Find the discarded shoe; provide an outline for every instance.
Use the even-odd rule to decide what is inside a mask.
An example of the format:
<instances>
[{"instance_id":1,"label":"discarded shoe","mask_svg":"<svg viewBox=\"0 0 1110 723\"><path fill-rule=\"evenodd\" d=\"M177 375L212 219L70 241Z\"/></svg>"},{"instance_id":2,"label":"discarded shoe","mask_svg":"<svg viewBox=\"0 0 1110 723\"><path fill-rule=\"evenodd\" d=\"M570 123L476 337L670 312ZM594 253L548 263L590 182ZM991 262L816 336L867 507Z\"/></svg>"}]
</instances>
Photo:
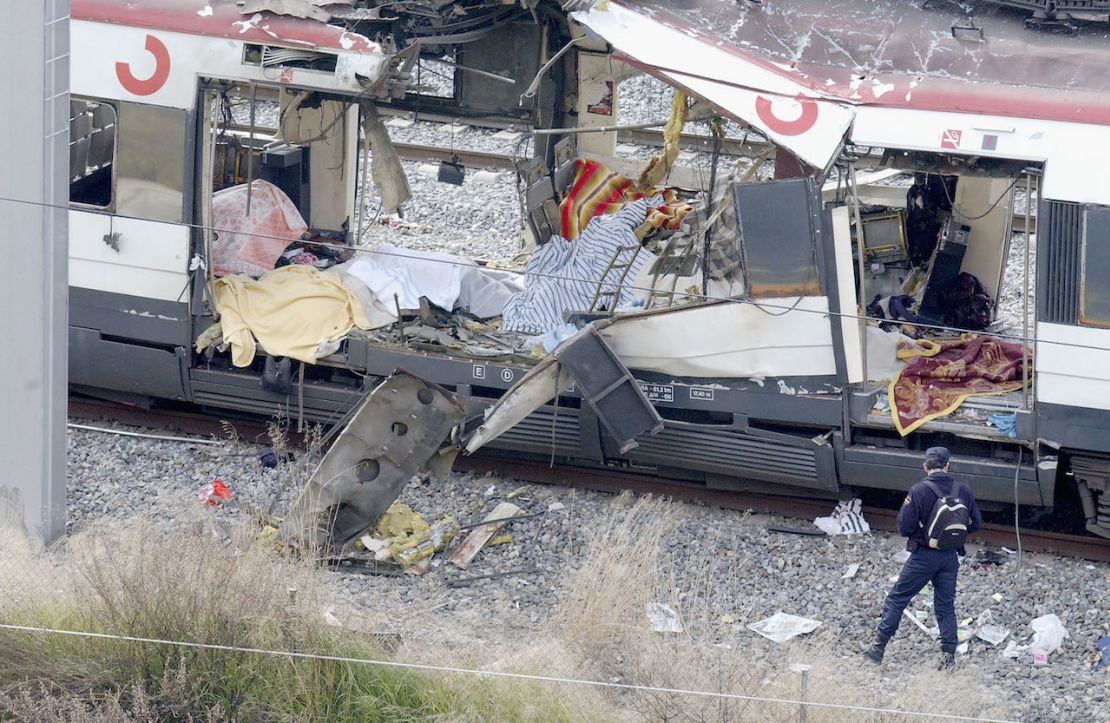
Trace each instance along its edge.
<instances>
[{"instance_id":1,"label":"discarded shoe","mask_svg":"<svg viewBox=\"0 0 1110 723\"><path fill-rule=\"evenodd\" d=\"M885 652L885 648L888 642L877 635L871 645L863 650L863 655L878 665L882 662Z\"/></svg>"},{"instance_id":2,"label":"discarded shoe","mask_svg":"<svg viewBox=\"0 0 1110 723\"><path fill-rule=\"evenodd\" d=\"M937 667L938 670L952 670L955 666L955 658L953 652L942 652L942 655Z\"/></svg>"}]
</instances>

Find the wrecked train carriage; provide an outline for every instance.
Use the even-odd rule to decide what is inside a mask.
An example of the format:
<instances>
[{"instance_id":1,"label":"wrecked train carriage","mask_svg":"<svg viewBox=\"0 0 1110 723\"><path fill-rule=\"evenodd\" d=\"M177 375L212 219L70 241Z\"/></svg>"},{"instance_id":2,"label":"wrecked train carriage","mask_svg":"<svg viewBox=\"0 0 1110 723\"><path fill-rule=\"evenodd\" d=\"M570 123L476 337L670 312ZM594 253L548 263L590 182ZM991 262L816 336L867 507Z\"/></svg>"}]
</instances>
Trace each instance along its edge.
<instances>
[{"instance_id":1,"label":"wrecked train carriage","mask_svg":"<svg viewBox=\"0 0 1110 723\"><path fill-rule=\"evenodd\" d=\"M675 10L659 1L580 3L564 18L553 7L448 3L440 20L395 16L375 4L254 3L103 3L75 2L71 227L72 381L83 388L268 413L280 408L323 421L335 420L378 380L400 367L465 396L479 445L591 464L622 464L721 488L765 488L834 497L850 486L902 490L918 477L919 450L938 442L952 448L954 471L974 478L978 498L1001 506L1017 498L1022 505L1051 507L1076 497L1089 530L1107 535L1108 444L1099 432L1110 401L1100 359L1110 345L1101 293L1110 275L1097 261L1107 199L1090 177L1108 133L1102 30L1071 38L1030 34L1016 17L984 8L978 21L991 46L971 45L943 11L852 2L833 18L818 1L748 5L702 0ZM526 333L497 332L482 323L419 323L398 297L349 284L349 265L313 308L292 313L285 302L316 273L287 272L267 305L254 302L254 280L275 258L317 252L342 265L361 235L354 200L368 177L381 186L383 204L403 205L407 190L380 117L384 110L433 107L452 117L483 115L523 121L536 129L614 125L622 75L648 71L698 102L674 104L672 122L719 113L768 139L775 179L720 166L712 194L665 196L658 225L604 231L590 215L559 214L585 171L639 178L640 167L614 155L615 132L537 134L539 163L525 170L528 225L542 260L572 234L601 239L589 266L555 267L576 286L577 308L557 308L560 320L595 321L585 365L557 359L522 383L533 364ZM1028 276L1038 298L997 337L960 338L959 329L995 324L1005 275ZM457 65L451 97L429 98L412 85L422 53ZM474 303L517 293L513 280L470 263L464 271ZM632 372L639 394L618 374L607 387L587 391L592 360L605 358ZM680 186L698 185L675 161L672 147L647 178ZM1030 233L1034 208L1041 228L1037 257L1009 253L1014 228ZM333 324L319 345L299 345L286 332L324 319ZM378 248L377 258L443 266L444 259ZM278 129L262 129L254 110L267 99L278 106ZM648 433L627 439L622 410L636 412ZM372 168L359 167L359 127L374 150ZM520 404L484 411L518 382ZM916 174L910 188L886 185L896 173ZM279 348L305 365L275 359ZM1019 194L1028 210L1014 223ZM378 264L364 276L394 272Z\"/></svg>"}]
</instances>

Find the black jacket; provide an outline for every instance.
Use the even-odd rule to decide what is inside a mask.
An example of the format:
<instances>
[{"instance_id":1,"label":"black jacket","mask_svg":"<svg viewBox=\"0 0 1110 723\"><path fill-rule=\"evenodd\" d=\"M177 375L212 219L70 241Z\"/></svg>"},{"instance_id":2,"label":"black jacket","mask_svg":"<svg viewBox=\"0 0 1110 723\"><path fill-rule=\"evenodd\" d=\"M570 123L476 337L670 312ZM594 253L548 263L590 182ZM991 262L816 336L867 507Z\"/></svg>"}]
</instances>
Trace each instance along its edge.
<instances>
[{"instance_id":1,"label":"black jacket","mask_svg":"<svg viewBox=\"0 0 1110 723\"><path fill-rule=\"evenodd\" d=\"M899 533L908 538L907 549L912 550L919 546L928 548L928 541L925 529L927 520L937 499L936 494L925 484L926 480L931 481L946 495L951 493L954 480L944 472L938 470L933 472L910 488L898 515ZM970 516L968 532L973 533L981 527L982 517L970 488L966 483L960 483L960 499L967 506Z\"/></svg>"}]
</instances>

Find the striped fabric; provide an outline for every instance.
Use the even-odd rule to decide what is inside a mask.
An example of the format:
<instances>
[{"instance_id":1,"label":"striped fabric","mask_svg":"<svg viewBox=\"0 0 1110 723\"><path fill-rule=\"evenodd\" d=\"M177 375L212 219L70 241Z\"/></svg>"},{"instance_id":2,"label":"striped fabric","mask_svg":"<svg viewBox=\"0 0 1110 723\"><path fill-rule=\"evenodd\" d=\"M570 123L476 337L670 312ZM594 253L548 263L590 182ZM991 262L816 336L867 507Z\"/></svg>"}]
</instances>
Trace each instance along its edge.
<instances>
[{"instance_id":1,"label":"striped fabric","mask_svg":"<svg viewBox=\"0 0 1110 723\"><path fill-rule=\"evenodd\" d=\"M617 212L629 202L644 198L644 194L635 192L633 181L609 169L596 161L577 159L574 180L567 195L559 205L563 238L575 240L593 217ZM673 189L662 189L648 198L652 205L644 220L652 228L678 229L683 217L693 208L679 199Z\"/></svg>"},{"instance_id":2,"label":"striped fabric","mask_svg":"<svg viewBox=\"0 0 1110 723\"><path fill-rule=\"evenodd\" d=\"M648 200L641 199L626 205L616 213L591 220L580 237L573 242L556 235L534 252L526 267L525 291L513 295L505 304L502 316L502 329L539 335L564 324L563 311L583 311L589 308L603 274L602 290L614 290L623 269L606 270L620 246L640 247L634 230L643 222L648 211ZM655 258L648 251L641 251L636 257L626 277L626 283L631 283L643 266ZM626 285L621 291L617 306L629 302L634 294ZM636 251L626 250L619 253L616 264L626 264Z\"/></svg>"}]
</instances>

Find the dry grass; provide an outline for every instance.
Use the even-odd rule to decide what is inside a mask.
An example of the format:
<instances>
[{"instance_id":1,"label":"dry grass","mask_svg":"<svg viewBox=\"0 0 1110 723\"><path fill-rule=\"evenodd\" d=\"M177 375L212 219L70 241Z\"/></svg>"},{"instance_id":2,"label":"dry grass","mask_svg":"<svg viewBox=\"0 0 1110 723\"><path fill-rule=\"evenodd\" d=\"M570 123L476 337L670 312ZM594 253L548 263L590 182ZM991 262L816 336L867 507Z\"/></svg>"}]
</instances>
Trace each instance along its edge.
<instances>
[{"instance_id":1,"label":"dry grass","mask_svg":"<svg viewBox=\"0 0 1110 723\"><path fill-rule=\"evenodd\" d=\"M696 559L682 571L674 569L666 546L682 539L682 520L674 518L674 506L651 498L633 501L625 496L622 512L612 516L606 528L597 530L585 565L573 576L549 634L578 660L578 676L643 686L791 700L799 698L799 674L791 670L793 663L809 664L807 701L824 703L946 713L955 715L1004 717L989 692L963 676L955 687L950 676L931 669L932 659L921 663L907 682L893 686L896 697L882 698L876 691L892 692L892 684L853 653L854 640L839 640L840 632L827 627L780 645L758 637L738 624L722 624L722 615L733 614L739 622L751 622L736 610L752 609L746 599L722 599L712 576L721 572L712 559ZM614 695L622 706L635 712L635 718L664 721L797 721L798 705L661 692L625 692ZM923 720L918 716L809 707L807 720L814 723L854 720L888 723ZM680 633L659 633L651 630L644 610L648 602L662 602L677 610L684 630ZM703 544L700 549L714 549L714 544Z\"/></svg>"},{"instance_id":2,"label":"dry grass","mask_svg":"<svg viewBox=\"0 0 1110 723\"><path fill-rule=\"evenodd\" d=\"M545 690L499 681L464 681L373 665L101 639L0 629L0 719L75 723L96 720L122 721L291 720L303 721L508 720L569 719L568 705ZM282 557L245 527L225 532L210 523L170 531L149 521L71 537L62 549L38 556L17 539L5 541L0 569L0 622L166 640L382 660L385 654L369 635L325 624L321 611L326 608L328 584L309 563Z\"/></svg>"}]
</instances>

